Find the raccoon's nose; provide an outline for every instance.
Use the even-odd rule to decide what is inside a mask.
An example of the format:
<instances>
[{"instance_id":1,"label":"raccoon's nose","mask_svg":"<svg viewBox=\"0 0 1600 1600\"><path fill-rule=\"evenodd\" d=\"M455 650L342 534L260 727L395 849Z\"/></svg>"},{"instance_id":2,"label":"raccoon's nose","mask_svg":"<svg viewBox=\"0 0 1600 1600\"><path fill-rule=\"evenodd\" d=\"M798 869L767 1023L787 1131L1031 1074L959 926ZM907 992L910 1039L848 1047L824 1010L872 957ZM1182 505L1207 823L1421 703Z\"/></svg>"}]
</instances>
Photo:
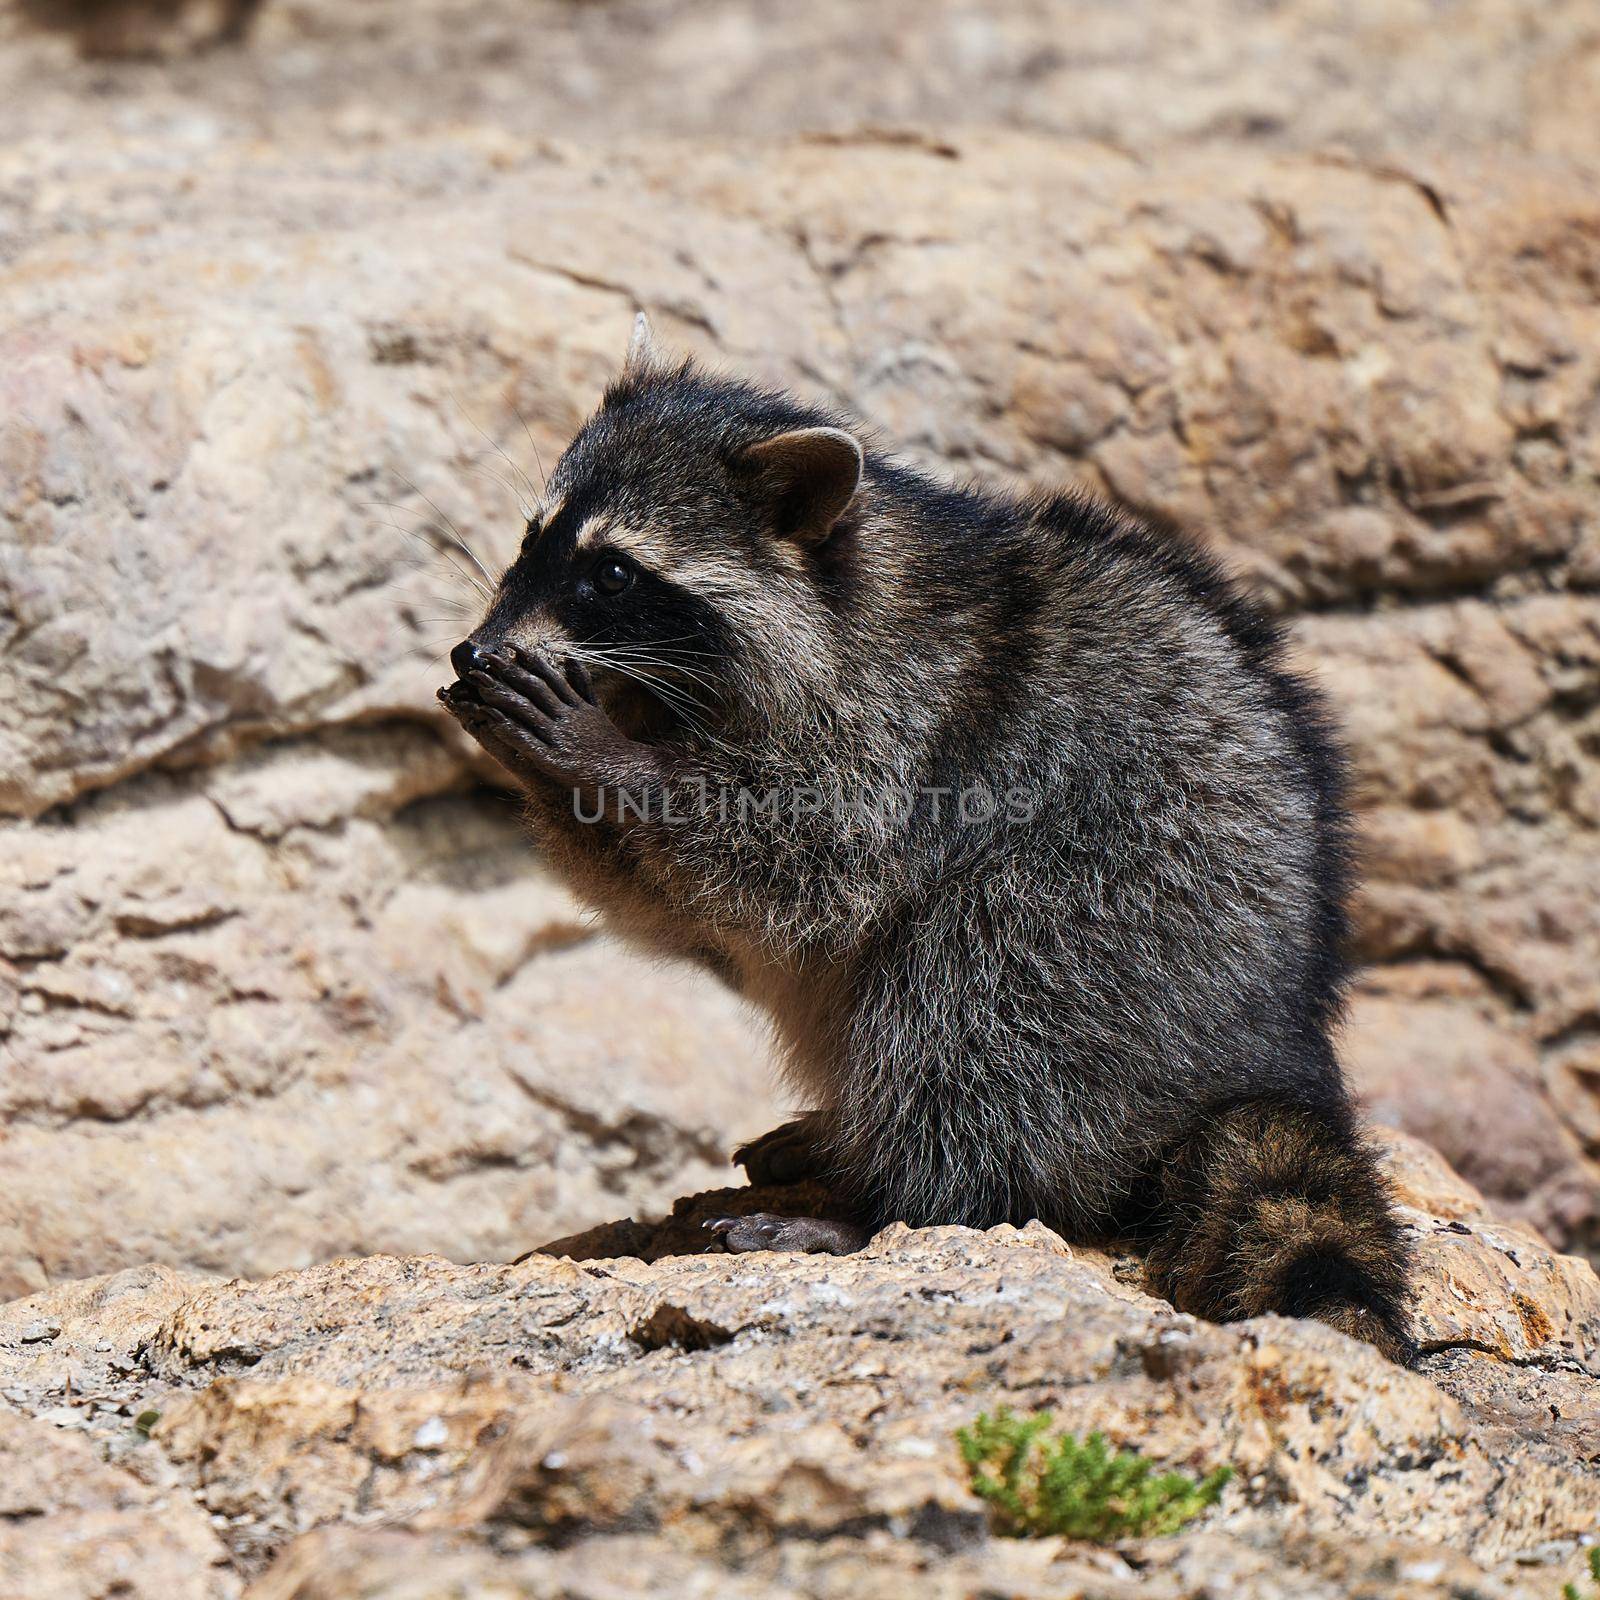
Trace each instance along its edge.
<instances>
[{"instance_id":1,"label":"raccoon's nose","mask_svg":"<svg viewBox=\"0 0 1600 1600\"><path fill-rule=\"evenodd\" d=\"M467 639L455 646L450 655L451 664L459 677L465 677L468 673L481 667L485 653L473 640Z\"/></svg>"}]
</instances>

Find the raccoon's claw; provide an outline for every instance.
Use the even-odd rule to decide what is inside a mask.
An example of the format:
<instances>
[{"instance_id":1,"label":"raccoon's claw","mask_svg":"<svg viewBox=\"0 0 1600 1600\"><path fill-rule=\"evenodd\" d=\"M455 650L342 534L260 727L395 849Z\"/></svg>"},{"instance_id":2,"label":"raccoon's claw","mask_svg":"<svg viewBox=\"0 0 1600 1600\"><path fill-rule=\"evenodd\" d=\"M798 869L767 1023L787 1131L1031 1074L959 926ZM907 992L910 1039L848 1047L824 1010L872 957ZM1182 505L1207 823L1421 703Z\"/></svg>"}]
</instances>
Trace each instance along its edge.
<instances>
[{"instance_id":1,"label":"raccoon's claw","mask_svg":"<svg viewBox=\"0 0 1600 1600\"><path fill-rule=\"evenodd\" d=\"M530 707L542 718L558 716L562 702L545 679L517 661L503 655L486 654L479 658L480 664L465 674L465 679L484 702L529 725L530 732L537 732L537 719L526 715Z\"/></svg>"},{"instance_id":2,"label":"raccoon's claw","mask_svg":"<svg viewBox=\"0 0 1600 1600\"><path fill-rule=\"evenodd\" d=\"M865 1244L868 1235L861 1229L846 1222L804 1217L783 1217L768 1213L755 1213L744 1216L726 1216L707 1220L702 1226L718 1236L727 1250L734 1253L773 1251L842 1254L853 1253Z\"/></svg>"}]
</instances>

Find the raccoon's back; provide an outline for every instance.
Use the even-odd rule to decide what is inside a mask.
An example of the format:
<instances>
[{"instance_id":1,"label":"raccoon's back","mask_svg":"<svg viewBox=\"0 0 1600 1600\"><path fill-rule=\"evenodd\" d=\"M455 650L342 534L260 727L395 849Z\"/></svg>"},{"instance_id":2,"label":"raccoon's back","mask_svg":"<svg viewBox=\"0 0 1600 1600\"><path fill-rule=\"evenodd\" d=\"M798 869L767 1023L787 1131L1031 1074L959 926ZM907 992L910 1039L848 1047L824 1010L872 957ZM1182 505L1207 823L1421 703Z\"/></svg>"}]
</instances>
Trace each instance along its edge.
<instances>
[{"instance_id":1,"label":"raccoon's back","mask_svg":"<svg viewBox=\"0 0 1600 1600\"><path fill-rule=\"evenodd\" d=\"M1030 526L1041 553L1050 552L1052 626L1039 631L1049 646L1039 665L1041 706L1049 709L1043 750L1068 799L1055 816L1083 853L1099 847L1109 872L1126 871L1167 895L1173 931L1215 929L1210 945L1288 953L1300 1022L1313 1033L1323 1033L1342 1005L1351 856L1342 752L1321 694L1288 666L1282 632L1207 553L1175 529L1140 521L1095 503L1069 497L1041 503Z\"/></svg>"},{"instance_id":2,"label":"raccoon's back","mask_svg":"<svg viewBox=\"0 0 1600 1600\"><path fill-rule=\"evenodd\" d=\"M1024 1167L1046 1187L1088 1149L1097 1153L1095 1181L1068 1202L1081 1217L1105 1204L1118 1179L1171 1139L1201 1105L1268 1093L1300 1103L1337 1104L1343 1096L1326 1026L1339 1001L1343 851L1337 795L1323 795L1314 759L1325 733L1296 719L1313 700L1279 665L1277 637L1199 557L1097 510L1068 502L1038 508L1019 553L1040 598L1024 628L989 638L984 681L1013 680L1006 694L964 717L934 765L956 783L977 772L993 790L1027 796L1028 812L971 825L949 815L923 833L939 864L861 961L863 1043L856 1058L882 1049L908 993L954 1044L950 1066L921 1065L917 1097L962 1104L964 1116L993 1128L1001 1184L1015 1186ZM1012 1198L1021 1209L1049 1198L1029 1184Z\"/></svg>"}]
</instances>

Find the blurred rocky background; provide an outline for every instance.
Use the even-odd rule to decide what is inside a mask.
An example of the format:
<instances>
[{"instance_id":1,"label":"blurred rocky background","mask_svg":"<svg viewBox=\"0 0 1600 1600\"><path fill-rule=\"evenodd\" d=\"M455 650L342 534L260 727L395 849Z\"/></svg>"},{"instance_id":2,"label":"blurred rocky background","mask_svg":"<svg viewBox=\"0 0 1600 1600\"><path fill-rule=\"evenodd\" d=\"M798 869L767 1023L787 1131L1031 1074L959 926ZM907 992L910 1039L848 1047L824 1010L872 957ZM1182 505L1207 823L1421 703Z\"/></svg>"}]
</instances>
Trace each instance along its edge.
<instances>
[{"instance_id":1,"label":"blurred rocky background","mask_svg":"<svg viewBox=\"0 0 1600 1600\"><path fill-rule=\"evenodd\" d=\"M1390 1392L1359 1349L1322 1332L1204 1333L1193 1384L1171 1346L1188 1325L1098 1267L1042 1269L1040 1306L1119 1304L1047 1358L940 1375L959 1394L1045 1400L1052 1380L1179 1462L1189 1434L1262 1455L1248 1506L1319 1505L1286 1545L1188 1543L1142 1586L1099 1567L1037 1592L1554 1594L1538 1541L1574 1538L1592 1505L1600 1304L1592 1276L1543 1247L1600 1255L1600 30L1592 0L880 0L405 0L0 0L0 1301L0 1390L35 1419L0 1441L12 1491L0 1524L66 1530L0 1566L0 1592L231 1594L295 1531L432 1503L443 1451L512 1428L484 1515L512 1549L549 1486L546 1434L501 1402L375 1401L364 1340L394 1340L382 1384L469 1385L511 1347L531 1382L608 1388L634 1359L664 1376L645 1435L601 1412L579 1499L657 1449L679 1464L614 1513L620 1535L689 1514L680 1542L501 1567L447 1532L299 1546L266 1594L613 1593L594 1574L624 1564L672 1594L866 1593L858 1541L914 1526L954 1549L976 1502L894 1488L926 1455L930 1333L913 1325L917 1280L989 1351L995 1286L1036 1277L1037 1242L900 1243L858 1269L770 1266L777 1302L752 1308L690 1263L640 1269L608 1300L590 1270L315 1265L375 1251L481 1263L729 1179L725 1150L783 1114L762 1034L712 983L629 958L536 865L512 800L435 713L432 695L477 598L457 533L491 565L516 544L519 501L594 402L641 307L680 349L847 404L934 469L1020 485L1078 481L1204 530L1281 613L1345 719L1357 772L1367 875L1346 1058L1374 1118L1430 1140L1487 1199L1409 1156L1418 1237L1428 1239L1433 1378ZM785 1411L818 1433L704 1486L694 1461ZM780 1547L805 1555L750 1589L687 1562L686 1547ZM828 1455L882 1405L910 1407L900 1444L855 1478ZM435 1327L412 1281L474 1304L529 1297L551 1315ZM940 1569L949 1592L1034 1593L1032 1571L984 1554ZM725 1390L673 1388L671 1361L728 1342ZM142 1455L130 1422L148 1391L196 1390ZM793 1314L807 1343L783 1371L750 1352ZM881 1592L943 1592L899 1543ZM1345 1476L1284 1478L1277 1444L1292 1439ZM209 1275L294 1270L274 1288L211 1290ZM827 1569L825 1528L852 1529L854 1555ZM308 1326L347 1354L294 1355ZM748 1417L728 1394L775 1396Z\"/></svg>"}]
</instances>

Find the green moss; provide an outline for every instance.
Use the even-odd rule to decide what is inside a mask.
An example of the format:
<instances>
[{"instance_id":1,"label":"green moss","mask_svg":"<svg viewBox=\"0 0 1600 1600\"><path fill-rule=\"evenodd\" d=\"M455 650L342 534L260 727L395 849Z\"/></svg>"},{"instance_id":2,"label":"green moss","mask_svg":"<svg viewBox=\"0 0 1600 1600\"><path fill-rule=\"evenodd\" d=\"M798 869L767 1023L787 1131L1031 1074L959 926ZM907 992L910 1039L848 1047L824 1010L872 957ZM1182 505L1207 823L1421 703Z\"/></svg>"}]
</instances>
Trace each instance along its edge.
<instances>
[{"instance_id":1,"label":"green moss","mask_svg":"<svg viewBox=\"0 0 1600 1600\"><path fill-rule=\"evenodd\" d=\"M1590 1594L1586 1595L1581 1592L1577 1584L1569 1582L1563 1586L1561 1593L1564 1600L1600 1600L1600 1545L1589 1548L1587 1560L1588 1570L1594 1586Z\"/></svg>"},{"instance_id":2,"label":"green moss","mask_svg":"<svg viewBox=\"0 0 1600 1600\"><path fill-rule=\"evenodd\" d=\"M1165 1535L1176 1532L1216 1502L1234 1470L1222 1465L1198 1480L1181 1473L1155 1474L1151 1463L1135 1452L1113 1451L1099 1432L1082 1439L1067 1433L1046 1441L1043 1436L1053 1419L1047 1411L1025 1420L1003 1408L957 1431L956 1439L974 1491L995 1509L999 1532L1018 1537L1053 1535L1103 1542L1129 1537Z\"/></svg>"}]
</instances>

